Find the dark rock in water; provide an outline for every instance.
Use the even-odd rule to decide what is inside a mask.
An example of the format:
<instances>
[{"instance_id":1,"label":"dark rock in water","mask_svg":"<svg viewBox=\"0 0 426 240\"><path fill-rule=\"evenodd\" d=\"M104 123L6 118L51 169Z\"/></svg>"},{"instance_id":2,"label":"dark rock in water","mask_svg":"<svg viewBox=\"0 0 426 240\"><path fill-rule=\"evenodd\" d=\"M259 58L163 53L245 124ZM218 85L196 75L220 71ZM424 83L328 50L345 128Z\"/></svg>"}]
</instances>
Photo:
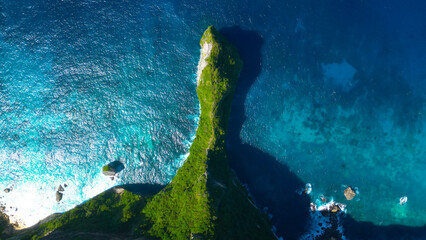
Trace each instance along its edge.
<instances>
[{"instance_id":1,"label":"dark rock in water","mask_svg":"<svg viewBox=\"0 0 426 240\"><path fill-rule=\"evenodd\" d=\"M356 194L354 190L350 187L349 187L344 190L344 194L347 200L352 200L355 196Z\"/></svg>"},{"instance_id":2,"label":"dark rock in water","mask_svg":"<svg viewBox=\"0 0 426 240\"><path fill-rule=\"evenodd\" d=\"M4 191L6 193L8 193L12 190L9 188L5 188Z\"/></svg>"},{"instance_id":3,"label":"dark rock in water","mask_svg":"<svg viewBox=\"0 0 426 240\"><path fill-rule=\"evenodd\" d=\"M63 196L63 193L62 193L58 191L56 193L56 201L59 202L60 202Z\"/></svg>"},{"instance_id":4,"label":"dark rock in water","mask_svg":"<svg viewBox=\"0 0 426 240\"><path fill-rule=\"evenodd\" d=\"M67 187L69 185L65 184L64 183L64 187Z\"/></svg>"},{"instance_id":5,"label":"dark rock in water","mask_svg":"<svg viewBox=\"0 0 426 240\"><path fill-rule=\"evenodd\" d=\"M58 192L63 192L64 190L64 189L61 184L58 188Z\"/></svg>"},{"instance_id":6,"label":"dark rock in water","mask_svg":"<svg viewBox=\"0 0 426 240\"><path fill-rule=\"evenodd\" d=\"M119 161L115 161L110 163L109 164L104 166L102 169L103 174L107 176L113 176L117 173L123 170L124 168L124 164Z\"/></svg>"}]
</instances>

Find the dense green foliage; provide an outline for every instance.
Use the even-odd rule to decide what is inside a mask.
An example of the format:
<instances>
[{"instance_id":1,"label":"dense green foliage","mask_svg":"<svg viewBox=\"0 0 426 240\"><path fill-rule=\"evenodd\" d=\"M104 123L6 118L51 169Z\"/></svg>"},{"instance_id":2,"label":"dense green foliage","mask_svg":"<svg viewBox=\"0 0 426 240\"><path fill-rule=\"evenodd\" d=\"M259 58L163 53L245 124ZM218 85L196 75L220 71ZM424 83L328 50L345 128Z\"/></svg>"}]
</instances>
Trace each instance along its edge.
<instances>
[{"instance_id":1,"label":"dense green foliage","mask_svg":"<svg viewBox=\"0 0 426 240\"><path fill-rule=\"evenodd\" d=\"M207 60L207 66L203 69L197 90L201 108L200 120L195 140L191 146L189 156L172 181L163 191L156 195L143 211L153 225L149 233L163 239L189 239L193 237L202 237L202 239L274 239L271 228L266 219L254 205L249 197L228 166L225 148L225 134L232 100L242 63L235 48L211 26L204 33L200 43L202 47L206 44L212 44L211 52Z\"/></svg>"},{"instance_id":2,"label":"dense green foliage","mask_svg":"<svg viewBox=\"0 0 426 240\"><path fill-rule=\"evenodd\" d=\"M9 224L9 219L7 215L1 212L0 213L0 239L2 239L6 237L6 234L4 234L4 231L8 228L10 223Z\"/></svg>"},{"instance_id":3,"label":"dense green foliage","mask_svg":"<svg viewBox=\"0 0 426 240\"><path fill-rule=\"evenodd\" d=\"M123 189L114 188L103 193L65 213L59 217L46 223L42 224L34 230L27 233L25 239L39 239L48 233L53 230L91 232L116 233L130 233L136 236L144 226L145 221L144 217L140 212L150 198L134 194Z\"/></svg>"},{"instance_id":4,"label":"dense green foliage","mask_svg":"<svg viewBox=\"0 0 426 240\"><path fill-rule=\"evenodd\" d=\"M245 190L229 167L225 147L225 136L232 100L242 63L235 48L211 26L205 32L200 42L201 46L205 44L211 44L212 48L207 60L207 66L203 69L197 90L201 108L200 120L195 139L190 149L190 155L171 182L159 193L152 198L133 194L125 190L118 192L113 189L105 192L83 204L65 213L60 217L41 225L26 235L28 239L37 239L54 230L113 233L125 233L133 237L141 235L164 239L218 239L223 240L230 239L234 240L239 239L275 239L268 220L255 206Z\"/></svg>"},{"instance_id":5,"label":"dense green foliage","mask_svg":"<svg viewBox=\"0 0 426 240\"><path fill-rule=\"evenodd\" d=\"M110 166L108 165L104 165L106 166L103 166L102 170L103 172L110 171Z\"/></svg>"}]
</instances>

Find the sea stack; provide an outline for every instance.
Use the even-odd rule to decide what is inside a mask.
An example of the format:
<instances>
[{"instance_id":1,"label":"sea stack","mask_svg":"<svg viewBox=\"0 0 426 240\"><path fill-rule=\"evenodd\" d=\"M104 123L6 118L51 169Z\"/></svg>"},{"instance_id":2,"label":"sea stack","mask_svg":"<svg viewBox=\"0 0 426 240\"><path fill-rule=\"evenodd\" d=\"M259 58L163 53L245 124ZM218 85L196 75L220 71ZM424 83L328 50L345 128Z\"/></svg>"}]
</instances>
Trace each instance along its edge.
<instances>
[{"instance_id":1,"label":"sea stack","mask_svg":"<svg viewBox=\"0 0 426 240\"><path fill-rule=\"evenodd\" d=\"M106 165L102 168L102 172L105 176L109 176L112 177L116 174L124 169L124 164L119 161L115 161Z\"/></svg>"},{"instance_id":2,"label":"sea stack","mask_svg":"<svg viewBox=\"0 0 426 240\"><path fill-rule=\"evenodd\" d=\"M56 201L59 202L62 200L63 195L64 194L58 191L56 191Z\"/></svg>"},{"instance_id":3,"label":"sea stack","mask_svg":"<svg viewBox=\"0 0 426 240\"><path fill-rule=\"evenodd\" d=\"M351 187L348 187L344 190L344 194L347 200L351 200L355 197L356 193L355 192Z\"/></svg>"}]
</instances>

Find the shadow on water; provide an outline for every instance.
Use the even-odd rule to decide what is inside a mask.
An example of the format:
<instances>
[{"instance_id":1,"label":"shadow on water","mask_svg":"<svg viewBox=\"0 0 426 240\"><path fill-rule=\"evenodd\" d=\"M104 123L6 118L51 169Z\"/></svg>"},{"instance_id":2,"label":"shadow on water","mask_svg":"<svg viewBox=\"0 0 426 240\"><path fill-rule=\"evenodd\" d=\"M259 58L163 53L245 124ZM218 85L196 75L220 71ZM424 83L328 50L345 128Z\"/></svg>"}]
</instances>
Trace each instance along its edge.
<instances>
[{"instance_id":1,"label":"shadow on water","mask_svg":"<svg viewBox=\"0 0 426 240\"><path fill-rule=\"evenodd\" d=\"M426 226L420 227L411 227L398 225L382 226L378 226L373 224L369 222L359 222L355 220L349 215L343 218L344 234L346 238L351 240L354 239L364 239L387 240L422 240L426 239Z\"/></svg>"},{"instance_id":2,"label":"shadow on water","mask_svg":"<svg viewBox=\"0 0 426 240\"><path fill-rule=\"evenodd\" d=\"M261 207L268 206L268 213L273 214L272 223L276 226L278 235L283 236L287 239L298 239L305 231L305 227L309 217L309 198L296 193L297 189L303 188L304 184L296 175L289 171L288 167L278 162L276 158L252 146L243 143L240 137L242 126L246 118L245 115L244 102L251 86L257 78L261 71L261 49L263 42L262 38L258 33L251 31L245 31L238 27L233 27L229 28L225 28L220 31L228 40L236 46L244 63L243 67L232 104L232 109L229 122L227 141L227 149L231 166L235 171L238 177L243 183L247 185L257 204Z\"/></svg>"},{"instance_id":3,"label":"shadow on water","mask_svg":"<svg viewBox=\"0 0 426 240\"><path fill-rule=\"evenodd\" d=\"M154 195L161 191L165 186L166 185L154 184L126 184L124 185L117 186L114 188L122 188L135 194L142 195Z\"/></svg>"},{"instance_id":4,"label":"shadow on water","mask_svg":"<svg viewBox=\"0 0 426 240\"><path fill-rule=\"evenodd\" d=\"M254 147L242 142L240 135L243 123L246 119L244 103L249 90L261 71L261 49L263 41L260 35L253 31L246 31L238 27L222 28L221 33L232 43L236 46L244 63L232 105L232 109L229 121L227 140L227 148L230 164L241 181L247 185L258 206L262 207L268 207L268 213L273 214L272 223L277 229L277 234L287 239L298 239L305 233L309 218L309 206L310 200L308 196L296 194L296 191L305 185L288 167L278 162L276 158ZM395 225L389 226L379 226L366 222L359 222L353 219L349 214L341 218L344 228L344 235L348 239L426 239L426 227L411 227ZM331 236L324 235L318 239L332 239Z\"/></svg>"}]
</instances>

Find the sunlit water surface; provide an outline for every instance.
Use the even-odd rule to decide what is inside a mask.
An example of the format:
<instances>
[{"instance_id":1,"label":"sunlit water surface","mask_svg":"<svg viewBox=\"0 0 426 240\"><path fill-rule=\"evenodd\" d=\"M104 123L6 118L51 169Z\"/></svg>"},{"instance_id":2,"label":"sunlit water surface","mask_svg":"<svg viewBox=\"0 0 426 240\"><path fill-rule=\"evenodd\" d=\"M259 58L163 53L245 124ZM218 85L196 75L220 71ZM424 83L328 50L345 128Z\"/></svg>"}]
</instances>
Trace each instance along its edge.
<instances>
[{"instance_id":1,"label":"sunlit water surface","mask_svg":"<svg viewBox=\"0 0 426 240\"><path fill-rule=\"evenodd\" d=\"M317 3L310 1L220 1L202 3L191 1L170 2L166 1L22 1L1 0L0 8L0 188L12 188L10 193L0 192L0 201L8 214L30 226L51 213L65 211L112 186L125 183L168 183L182 164L195 132L199 110L195 91L196 67L199 55L199 39L206 26L214 25L218 28L237 25L257 32L263 37L262 56L262 72L250 91L246 103L247 120L241 133L242 140L273 155L313 188L311 199L317 202L320 195L347 204L347 210L355 219L380 224L398 224L420 226L426 224L426 184L424 180L426 139L425 117L426 69L426 22L421 5L412 1L351 1L323 1ZM100 167L114 160L121 160L127 167L114 180L104 177ZM358 191L353 201L344 200L343 190L350 185ZM55 192L60 184L67 184L62 202L56 203ZM408 203L400 206L399 198L407 195Z\"/></svg>"}]
</instances>

